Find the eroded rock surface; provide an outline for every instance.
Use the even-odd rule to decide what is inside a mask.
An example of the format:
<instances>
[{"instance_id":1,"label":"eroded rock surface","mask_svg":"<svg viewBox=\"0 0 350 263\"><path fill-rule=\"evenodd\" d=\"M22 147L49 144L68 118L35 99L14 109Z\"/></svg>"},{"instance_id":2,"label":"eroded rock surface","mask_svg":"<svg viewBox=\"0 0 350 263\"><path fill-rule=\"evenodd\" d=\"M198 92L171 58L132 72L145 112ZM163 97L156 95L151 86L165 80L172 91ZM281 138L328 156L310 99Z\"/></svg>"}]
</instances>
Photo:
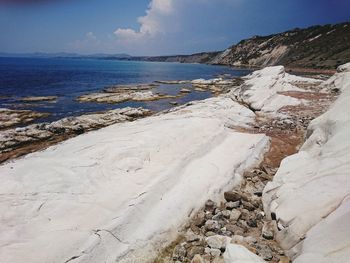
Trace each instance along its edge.
<instances>
[{"instance_id":1,"label":"eroded rock surface","mask_svg":"<svg viewBox=\"0 0 350 263\"><path fill-rule=\"evenodd\" d=\"M39 118L46 117L50 114L46 113L42 113L36 112L29 110L13 110L4 108L0 108L0 130L8 128L19 124L23 124L31 122Z\"/></svg>"}]
</instances>

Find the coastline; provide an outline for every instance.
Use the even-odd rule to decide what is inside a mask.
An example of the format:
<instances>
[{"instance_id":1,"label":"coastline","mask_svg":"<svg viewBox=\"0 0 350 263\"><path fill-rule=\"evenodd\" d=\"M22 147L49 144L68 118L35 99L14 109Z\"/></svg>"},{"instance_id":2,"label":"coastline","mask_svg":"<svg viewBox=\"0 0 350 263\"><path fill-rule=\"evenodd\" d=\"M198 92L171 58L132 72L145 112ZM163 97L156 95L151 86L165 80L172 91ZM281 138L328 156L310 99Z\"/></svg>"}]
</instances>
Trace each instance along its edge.
<instances>
[{"instance_id":1,"label":"coastline","mask_svg":"<svg viewBox=\"0 0 350 263\"><path fill-rule=\"evenodd\" d=\"M232 88L229 93L169 110L164 113L127 123L117 124L73 138L53 147L4 164L0 168L5 180L0 191L6 198L1 209L10 210L5 216L3 230L8 235L0 241L4 244L17 236L10 233L16 231L24 240L35 237L36 228L44 232L33 241L22 243L13 242L17 250L16 255L5 247L0 252L5 260L18 263L24 254L29 261L44 262L48 255L43 251L36 251L40 245L54 239L56 245L51 247L51 262L67 261L84 262L111 260L122 262L143 262L146 258L150 260L156 257L158 252L177 238L179 228L200 209L208 198L220 203L223 193L239 186L245 181L245 174L255 167L262 167L269 174L269 169L276 169L283 158L298 151L306 128L311 120L326 110L336 97L332 91L338 84L331 88L327 82L289 75L283 67L272 67L255 72L245 78L241 86ZM312 96L312 92L325 94L330 97ZM66 210L75 211L70 217L66 219ZM20 200L21 204L15 208L11 204ZM79 153L79 161L74 160L75 153ZM264 196L264 209L269 206ZM12 227L5 222L16 222ZM12 230L20 225L21 230ZM23 174L29 167L31 172ZM314 109L310 102L315 102Z\"/></svg>"}]
</instances>

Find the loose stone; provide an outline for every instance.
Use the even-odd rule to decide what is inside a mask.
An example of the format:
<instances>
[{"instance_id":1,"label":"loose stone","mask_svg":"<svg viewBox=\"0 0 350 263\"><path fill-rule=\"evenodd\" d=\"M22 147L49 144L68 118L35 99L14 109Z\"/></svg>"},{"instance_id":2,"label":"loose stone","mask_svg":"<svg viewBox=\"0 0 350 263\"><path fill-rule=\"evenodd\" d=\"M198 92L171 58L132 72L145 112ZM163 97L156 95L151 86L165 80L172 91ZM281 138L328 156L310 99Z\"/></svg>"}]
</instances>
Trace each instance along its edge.
<instances>
[{"instance_id":1,"label":"loose stone","mask_svg":"<svg viewBox=\"0 0 350 263\"><path fill-rule=\"evenodd\" d=\"M237 202L229 202L225 204L225 206L227 210L231 210L235 208L238 208L240 205L240 201L235 201Z\"/></svg>"}]
</instances>

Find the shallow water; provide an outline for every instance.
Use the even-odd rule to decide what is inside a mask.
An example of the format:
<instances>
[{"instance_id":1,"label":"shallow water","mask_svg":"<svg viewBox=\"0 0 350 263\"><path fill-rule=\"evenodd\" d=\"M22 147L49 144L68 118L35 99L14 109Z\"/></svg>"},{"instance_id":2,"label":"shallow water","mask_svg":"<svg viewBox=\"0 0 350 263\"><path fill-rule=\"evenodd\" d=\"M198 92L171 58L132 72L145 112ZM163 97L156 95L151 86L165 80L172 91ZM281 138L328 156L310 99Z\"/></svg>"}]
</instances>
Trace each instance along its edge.
<instances>
[{"instance_id":1,"label":"shallow water","mask_svg":"<svg viewBox=\"0 0 350 263\"><path fill-rule=\"evenodd\" d=\"M101 91L105 87L118 84L134 84L151 83L157 80L190 80L200 78L210 79L222 74L228 74L232 76L240 76L248 74L249 70L239 70L221 66L213 66L196 64L163 63L89 59L43 58L0 58L0 108L29 109L41 112L51 113L50 117L38 120L38 122L57 120L67 116L72 116L92 112L101 111L129 106L146 108L156 111L164 110L173 107L169 102L174 101L183 104L191 101L204 99L212 96L211 92L201 92L193 91L176 100L169 99L147 102L127 102L116 104L86 103L80 103L76 101L77 97L84 94ZM28 96L59 96L57 102L22 103L19 99ZM183 84L181 85L161 85L155 89L168 94L177 94L180 89L189 85Z\"/></svg>"}]
</instances>

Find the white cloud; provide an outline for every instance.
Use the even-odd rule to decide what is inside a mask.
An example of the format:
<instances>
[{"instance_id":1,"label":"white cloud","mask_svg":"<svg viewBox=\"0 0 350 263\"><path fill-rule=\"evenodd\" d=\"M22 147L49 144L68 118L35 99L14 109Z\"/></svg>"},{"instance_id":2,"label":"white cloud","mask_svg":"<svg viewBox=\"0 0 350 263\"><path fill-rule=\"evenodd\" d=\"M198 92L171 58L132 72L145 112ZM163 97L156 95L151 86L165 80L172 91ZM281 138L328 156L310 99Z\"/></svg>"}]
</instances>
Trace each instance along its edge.
<instances>
[{"instance_id":1,"label":"white cloud","mask_svg":"<svg viewBox=\"0 0 350 263\"><path fill-rule=\"evenodd\" d=\"M149 5L146 11L146 15L138 18L138 23L139 21L140 26L139 30L135 30L128 28L118 28L114 33L118 38L122 42L131 42L137 40L153 37L161 33L165 33L166 29L163 22L163 18L172 15L174 11L174 0L152 0Z\"/></svg>"},{"instance_id":2,"label":"white cloud","mask_svg":"<svg viewBox=\"0 0 350 263\"><path fill-rule=\"evenodd\" d=\"M94 34L93 32L88 32L86 35L87 38L92 40L96 40L97 38Z\"/></svg>"}]
</instances>

